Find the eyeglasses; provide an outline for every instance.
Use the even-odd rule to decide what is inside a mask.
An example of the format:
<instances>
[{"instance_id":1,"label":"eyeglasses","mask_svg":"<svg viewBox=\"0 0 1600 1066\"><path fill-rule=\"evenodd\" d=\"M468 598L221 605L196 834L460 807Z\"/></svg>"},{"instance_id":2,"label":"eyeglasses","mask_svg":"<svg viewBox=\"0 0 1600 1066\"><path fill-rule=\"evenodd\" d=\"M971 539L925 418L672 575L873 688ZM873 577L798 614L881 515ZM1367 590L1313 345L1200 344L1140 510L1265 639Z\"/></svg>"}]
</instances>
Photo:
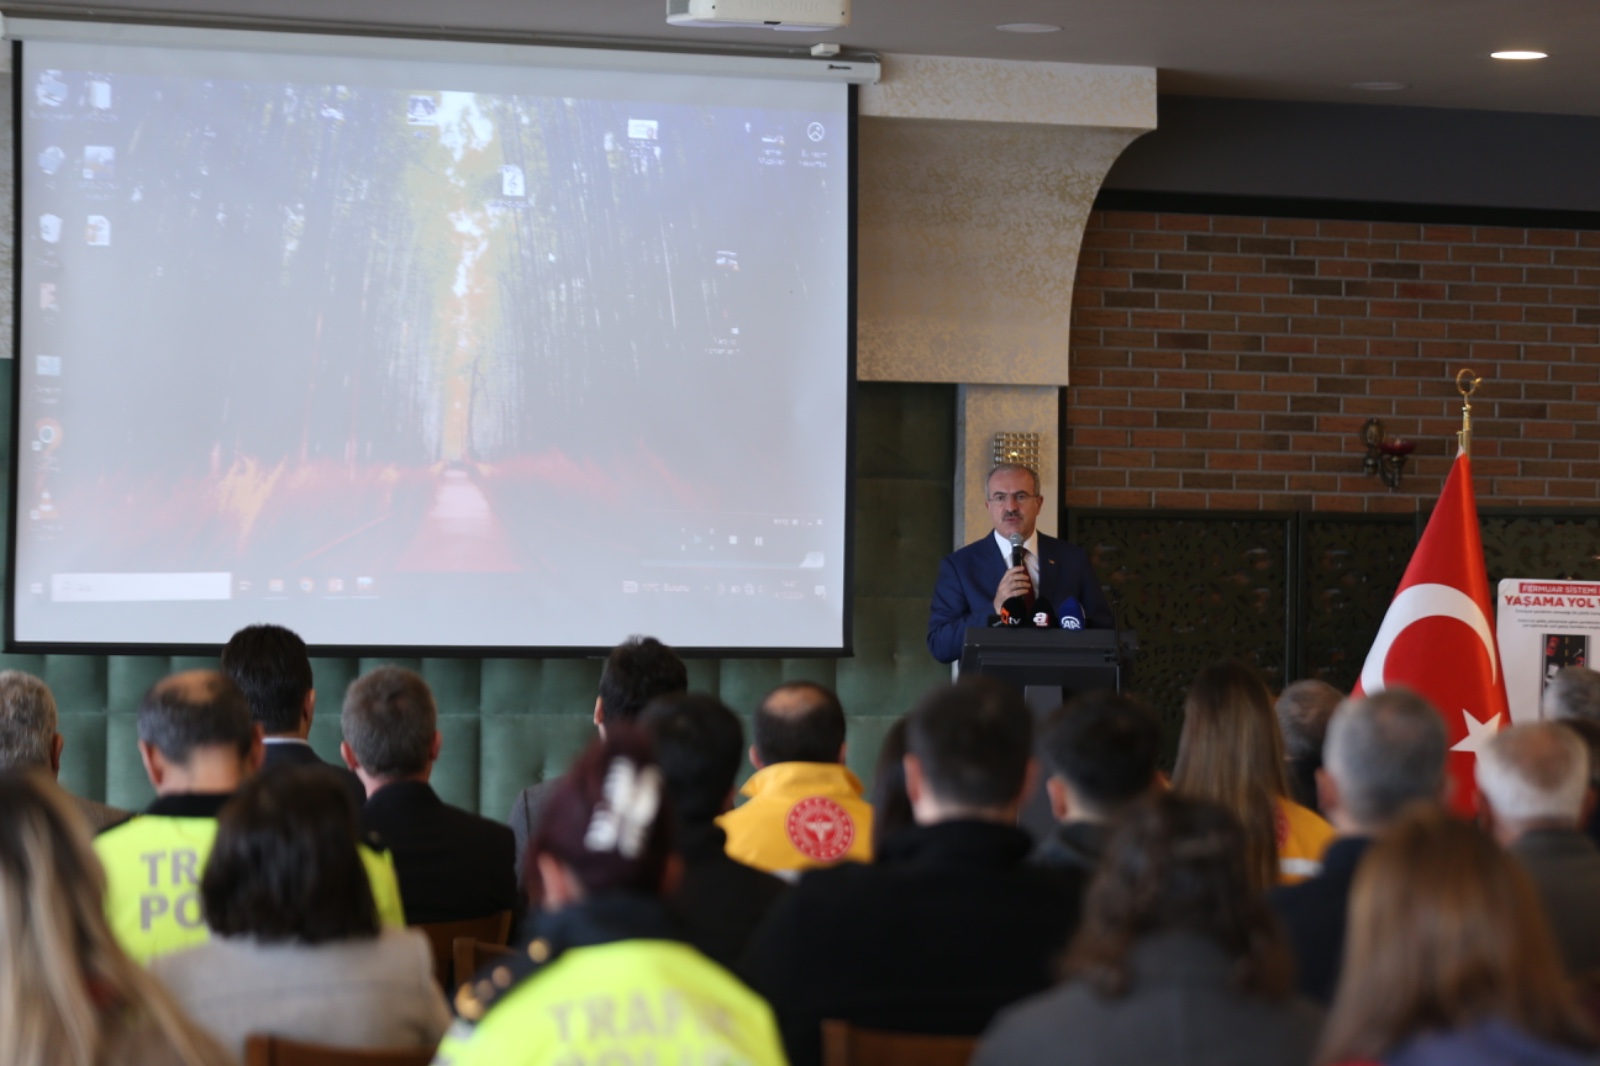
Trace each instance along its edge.
<instances>
[{"instance_id":1,"label":"eyeglasses","mask_svg":"<svg viewBox=\"0 0 1600 1066\"><path fill-rule=\"evenodd\" d=\"M1042 497L1026 491L1019 491L1011 493L996 492L989 496L989 502L1004 506L1008 501L1017 506L1023 506Z\"/></svg>"}]
</instances>

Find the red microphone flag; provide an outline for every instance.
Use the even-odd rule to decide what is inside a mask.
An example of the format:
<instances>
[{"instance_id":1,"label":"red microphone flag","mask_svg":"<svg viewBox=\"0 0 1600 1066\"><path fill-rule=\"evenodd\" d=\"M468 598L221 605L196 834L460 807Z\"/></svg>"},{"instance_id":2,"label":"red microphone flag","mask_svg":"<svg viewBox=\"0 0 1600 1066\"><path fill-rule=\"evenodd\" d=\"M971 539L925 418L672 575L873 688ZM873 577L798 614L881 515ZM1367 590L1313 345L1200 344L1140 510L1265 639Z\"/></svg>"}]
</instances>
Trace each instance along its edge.
<instances>
[{"instance_id":1,"label":"red microphone flag","mask_svg":"<svg viewBox=\"0 0 1600 1066\"><path fill-rule=\"evenodd\" d=\"M1510 719L1493 626L1490 594L1473 491L1469 455L1457 455L1439 500L1382 623L1352 695L1372 694L1389 687L1405 687L1428 699L1444 718L1451 747L1447 765L1452 784L1451 807L1466 816L1474 810L1476 754Z\"/></svg>"}]
</instances>

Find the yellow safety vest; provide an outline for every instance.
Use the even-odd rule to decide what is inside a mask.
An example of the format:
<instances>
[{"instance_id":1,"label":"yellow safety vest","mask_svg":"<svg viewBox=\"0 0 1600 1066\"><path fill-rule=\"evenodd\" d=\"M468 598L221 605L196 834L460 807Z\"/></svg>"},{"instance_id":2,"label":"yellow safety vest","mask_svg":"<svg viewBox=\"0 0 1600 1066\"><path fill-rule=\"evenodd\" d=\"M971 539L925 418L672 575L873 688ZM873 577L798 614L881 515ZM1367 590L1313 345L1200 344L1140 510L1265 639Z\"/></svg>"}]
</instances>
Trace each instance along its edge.
<instances>
[{"instance_id":1,"label":"yellow safety vest","mask_svg":"<svg viewBox=\"0 0 1600 1066\"><path fill-rule=\"evenodd\" d=\"M771 765L754 774L741 789L748 801L716 819L727 835L726 854L738 861L773 874L829 866L845 861L871 862L873 809L862 797L863 785L850 770L840 764L787 762Z\"/></svg>"},{"instance_id":2,"label":"yellow safety vest","mask_svg":"<svg viewBox=\"0 0 1600 1066\"><path fill-rule=\"evenodd\" d=\"M110 927L125 951L139 963L204 943L211 937L201 912L198 885L217 833L215 816L142 814L110 828L95 838L94 845L107 877L105 908ZM360 849L381 923L387 926L405 927L400 890L391 854L362 845Z\"/></svg>"},{"instance_id":3,"label":"yellow safety vest","mask_svg":"<svg viewBox=\"0 0 1600 1066\"><path fill-rule=\"evenodd\" d=\"M677 1066L681 1063L711 1066L785 1066L786 1061L775 1020L766 1002L722 968L687 945L670 940L634 939L572 949L500 996L475 1027L469 1017L480 1012L470 1006L441 1042L433 1066ZM497 995L492 972L485 992Z\"/></svg>"}]
</instances>

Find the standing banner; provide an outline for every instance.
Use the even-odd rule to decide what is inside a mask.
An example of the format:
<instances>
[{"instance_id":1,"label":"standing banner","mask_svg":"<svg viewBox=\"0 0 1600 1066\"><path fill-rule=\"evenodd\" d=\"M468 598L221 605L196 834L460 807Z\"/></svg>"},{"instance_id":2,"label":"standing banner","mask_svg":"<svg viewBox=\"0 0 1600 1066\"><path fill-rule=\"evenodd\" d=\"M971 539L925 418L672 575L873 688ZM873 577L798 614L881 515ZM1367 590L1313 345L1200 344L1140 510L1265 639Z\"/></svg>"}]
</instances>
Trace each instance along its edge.
<instances>
[{"instance_id":1,"label":"standing banner","mask_svg":"<svg viewBox=\"0 0 1600 1066\"><path fill-rule=\"evenodd\" d=\"M1600 583L1541 579L1503 579L1497 589L1497 636L1511 720L1518 723L1539 720L1542 693L1555 673L1567 666L1588 666L1591 646L1600 652Z\"/></svg>"}]
</instances>

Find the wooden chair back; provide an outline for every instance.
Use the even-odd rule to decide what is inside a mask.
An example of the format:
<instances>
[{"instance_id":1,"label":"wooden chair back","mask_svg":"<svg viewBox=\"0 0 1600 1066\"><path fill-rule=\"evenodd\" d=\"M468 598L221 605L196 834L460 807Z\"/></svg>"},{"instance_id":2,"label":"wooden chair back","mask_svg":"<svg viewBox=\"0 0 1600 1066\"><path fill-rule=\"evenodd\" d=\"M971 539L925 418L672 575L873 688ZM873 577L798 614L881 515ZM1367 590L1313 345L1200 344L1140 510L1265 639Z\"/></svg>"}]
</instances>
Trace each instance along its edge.
<instances>
[{"instance_id":1,"label":"wooden chair back","mask_svg":"<svg viewBox=\"0 0 1600 1066\"><path fill-rule=\"evenodd\" d=\"M335 1047L291 1040L267 1034L257 1034L247 1037L245 1051L245 1066L429 1066L436 1052L434 1047L416 1048L357 1049Z\"/></svg>"},{"instance_id":2,"label":"wooden chair back","mask_svg":"<svg viewBox=\"0 0 1600 1066\"><path fill-rule=\"evenodd\" d=\"M825 1020L823 1024L824 1066L968 1066L977 1044L977 1038L888 1032L857 1027L840 1020Z\"/></svg>"},{"instance_id":3,"label":"wooden chair back","mask_svg":"<svg viewBox=\"0 0 1600 1066\"><path fill-rule=\"evenodd\" d=\"M450 988L452 994L487 965L494 961L513 958L517 952L498 943L489 943L469 937L458 937L453 941L452 950L454 966L454 976Z\"/></svg>"},{"instance_id":4,"label":"wooden chair back","mask_svg":"<svg viewBox=\"0 0 1600 1066\"><path fill-rule=\"evenodd\" d=\"M512 916L511 911L503 911L480 918L452 922L420 923L411 926L427 935L431 948L436 979L448 997L454 990L451 980L454 963L453 945L456 938L469 938L495 944L505 944L509 938Z\"/></svg>"}]
</instances>

